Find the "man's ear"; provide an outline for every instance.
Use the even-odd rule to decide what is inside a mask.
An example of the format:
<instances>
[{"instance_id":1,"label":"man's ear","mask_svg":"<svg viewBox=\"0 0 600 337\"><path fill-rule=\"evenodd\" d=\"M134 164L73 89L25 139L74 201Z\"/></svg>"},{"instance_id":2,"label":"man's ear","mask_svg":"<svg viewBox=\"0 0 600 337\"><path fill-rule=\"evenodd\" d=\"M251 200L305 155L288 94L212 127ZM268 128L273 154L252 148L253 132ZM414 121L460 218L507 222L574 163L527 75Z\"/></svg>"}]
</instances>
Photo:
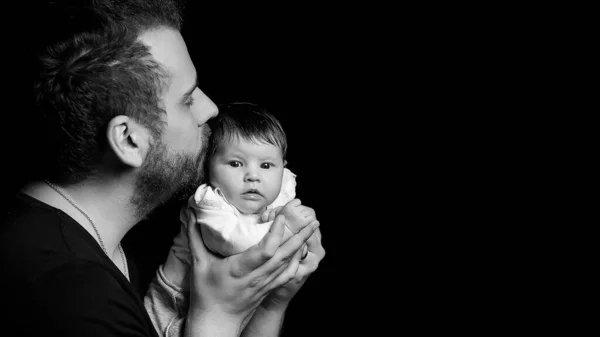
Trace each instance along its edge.
<instances>
[{"instance_id":1,"label":"man's ear","mask_svg":"<svg viewBox=\"0 0 600 337\"><path fill-rule=\"evenodd\" d=\"M109 122L107 130L107 137L108 143L116 158L126 165L137 168L141 167L148 150L151 139L148 130L143 127L128 116L120 115L115 117Z\"/></svg>"}]
</instances>

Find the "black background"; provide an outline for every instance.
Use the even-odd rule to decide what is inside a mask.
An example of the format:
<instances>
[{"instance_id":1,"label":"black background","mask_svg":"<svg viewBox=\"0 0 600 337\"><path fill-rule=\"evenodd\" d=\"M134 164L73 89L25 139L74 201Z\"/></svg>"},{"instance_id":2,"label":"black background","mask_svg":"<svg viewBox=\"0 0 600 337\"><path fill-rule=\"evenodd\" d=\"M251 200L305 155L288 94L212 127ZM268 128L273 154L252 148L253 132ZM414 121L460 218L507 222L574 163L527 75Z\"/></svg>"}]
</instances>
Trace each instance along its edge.
<instances>
[{"instance_id":1,"label":"black background","mask_svg":"<svg viewBox=\"0 0 600 337\"><path fill-rule=\"evenodd\" d=\"M533 197L522 191L520 175L532 153L519 138L539 128L537 121L530 126L526 117L542 103L532 92L537 87L532 70L543 57L531 52L531 44L544 34L545 25L533 25L535 32L527 34L529 19L521 7L493 5L488 8L450 3L405 4L389 8L374 2L351 4L324 4L298 3L252 5L188 1L182 32L198 73L201 89L218 104L233 101L249 101L264 106L281 120L289 138L288 165L298 176L297 197L315 209L319 219L327 256L293 301L288 312L284 336L387 335L399 331L417 335L432 332L483 332L511 329L514 323L529 319L535 310L518 302L523 275L513 273L511 264L500 260L519 250L508 239L521 236L522 217L511 214L515 209L528 208ZM5 11L8 20L3 20L3 67L7 74L3 95L2 163L7 179L3 194L9 195L31 171L43 169L44 162L34 156L37 144L31 141L36 130L27 120L27 109L18 87L19 73L27 71L18 58L41 28L29 32L38 19L29 15L31 2L13 2ZM127 238L149 276L162 261L178 228L176 204L167 204L130 232ZM543 79L555 74L544 70ZM530 17L541 17L536 9Z\"/></svg>"},{"instance_id":2,"label":"black background","mask_svg":"<svg viewBox=\"0 0 600 337\"><path fill-rule=\"evenodd\" d=\"M469 234L464 224L474 220L473 205L461 202L466 179L455 172L461 168L463 141L477 143L478 138L468 138L463 129L471 119L465 115L471 110L482 107L474 97L477 78L467 87L461 86L466 78L459 39L429 18L429 8L412 20L413 11L391 12L389 8L291 4L284 6L226 5L221 8L209 7L198 1L188 1L182 33L197 71L200 88L217 104L235 101L253 102L266 108L280 119L288 137L288 166L297 176L297 197L314 209L320 222L326 257L292 302L287 314L283 336L383 335L390 324L398 331L462 331L472 323L476 305L465 311L465 287L475 286L475 281L463 282L462 247L456 237ZM20 102L18 89L17 85L4 92L5 130L2 134L3 162L8 178L5 196L15 190L30 172L43 170L43 162L32 156L37 145L31 141L35 129L27 121L27 105ZM173 238L179 230L179 204L170 203L161 207L127 234L128 254L140 262L146 282L164 260ZM16 51L28 51L28 39L33 36L24 29L8 25L5 45ZM19 53L4 53L6 69L17 79L24 67L17 67ZM467 175L476 173L478 166L469 166L465 171ZM478 190L470 197L481 199ZM22 19L35 19L23 14Z\"/></svg>"}]
</instances>

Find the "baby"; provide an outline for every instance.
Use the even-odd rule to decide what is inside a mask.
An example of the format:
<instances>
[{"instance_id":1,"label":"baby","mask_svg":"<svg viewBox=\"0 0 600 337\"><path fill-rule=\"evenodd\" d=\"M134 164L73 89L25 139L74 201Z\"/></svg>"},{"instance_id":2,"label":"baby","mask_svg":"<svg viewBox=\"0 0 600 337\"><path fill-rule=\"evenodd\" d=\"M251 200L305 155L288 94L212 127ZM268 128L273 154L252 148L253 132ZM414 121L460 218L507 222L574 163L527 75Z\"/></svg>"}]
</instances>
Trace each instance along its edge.
<instances>
[{"instance_id":1,"label":"baby","mask_svg":"<svg viewBox=\"0 0 600 337\"><path fill-rule=\"evenodd\" d=\"M194 211L206 247L217 255L228 256L239 253L258 243L269 230L275 217L280 214L284 215L286 224L284 241L315 219L314 212L295 199L296 176L286 166L287 139L282 127L275 117L254 104L246 103L234 103L219 107L219 116L209 122L212 130L208 151L207 171L209 184L201 184L190 198L187 207ZM146 306L159 332L172 331L180 327L185 309L177 304L177 313L171 309L165 310L159 302L159 292L167 291L175 303L186 303L184 296L188 285L187 274L192 262L188 244L186 221L182 218L181 231L175 239L165 264L159 268L157 276L151 285L146 301ZM305 244L302 254L306 257L307 251Z\"/></svg>"}]
</instances>

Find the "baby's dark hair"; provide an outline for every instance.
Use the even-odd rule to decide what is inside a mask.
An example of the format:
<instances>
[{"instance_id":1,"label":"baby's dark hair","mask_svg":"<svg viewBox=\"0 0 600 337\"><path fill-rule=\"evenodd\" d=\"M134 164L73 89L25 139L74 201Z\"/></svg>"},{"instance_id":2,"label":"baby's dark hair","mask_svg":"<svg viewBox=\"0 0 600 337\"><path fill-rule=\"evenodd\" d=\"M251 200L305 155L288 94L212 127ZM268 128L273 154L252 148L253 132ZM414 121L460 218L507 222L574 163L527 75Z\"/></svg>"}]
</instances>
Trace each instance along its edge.
<instances>
[{"instance_id":1,"label":"baby's dark hair","mask_svg":"<svg viewBox=\"0 0 600 337\"><path fill-rule=\"evenodd\" d=\"M208 122L212 132L209 143L208 152L208 158L212 157L216 151L219 145L238 137L242 139L255 142L259 141L274 145L281 149L283 161L285 161L287 149L287 137L279 121L265 109L253 103L241 102L236 102L219 105L219 114Z\"/></svg>"}]
</instances>

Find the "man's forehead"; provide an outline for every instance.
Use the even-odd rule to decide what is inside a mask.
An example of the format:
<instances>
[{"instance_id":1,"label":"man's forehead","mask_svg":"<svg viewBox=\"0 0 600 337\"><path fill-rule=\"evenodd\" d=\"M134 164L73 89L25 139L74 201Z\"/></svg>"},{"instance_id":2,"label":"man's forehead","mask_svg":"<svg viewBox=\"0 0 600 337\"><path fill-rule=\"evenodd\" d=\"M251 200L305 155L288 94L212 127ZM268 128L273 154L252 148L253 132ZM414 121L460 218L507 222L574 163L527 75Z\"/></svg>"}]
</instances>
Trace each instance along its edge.
<instances>
[{"instance_id":1,"label":"man's forehead","mask_svg":"<svg viewBox=\"0 0 600 337\"><path fill-rule=\"evenodd\" d=\"M188 82L195 82L195 69L188 52L187 47L180 33L176 30L165 27L146 31L139 36L140 41L149 47L150 52L155 60L160 64L170 77L180 77Z\"/></svg>"}]
</instances>

